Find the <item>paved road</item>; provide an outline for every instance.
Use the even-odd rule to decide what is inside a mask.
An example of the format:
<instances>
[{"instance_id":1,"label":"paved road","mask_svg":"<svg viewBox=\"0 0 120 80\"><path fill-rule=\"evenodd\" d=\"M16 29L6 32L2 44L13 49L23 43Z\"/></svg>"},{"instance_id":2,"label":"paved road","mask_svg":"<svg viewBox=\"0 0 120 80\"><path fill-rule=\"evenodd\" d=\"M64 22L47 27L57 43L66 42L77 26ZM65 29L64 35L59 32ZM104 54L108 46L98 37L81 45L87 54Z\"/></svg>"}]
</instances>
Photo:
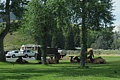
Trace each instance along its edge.
<instances>
[{"instance_id":1,"label":"paved road","mask_svg":"<svg viewBox=\"0 0 120 80\"><path fill-rule=\"evenodd\" d=\"M5 59L10 62L14 62L17 61L15 60L19 58L7 58ZM29 58L23 58L23 59L28 61L33 60L35 60L35 58L33 57Z\"/></svg>"}]
</instances>

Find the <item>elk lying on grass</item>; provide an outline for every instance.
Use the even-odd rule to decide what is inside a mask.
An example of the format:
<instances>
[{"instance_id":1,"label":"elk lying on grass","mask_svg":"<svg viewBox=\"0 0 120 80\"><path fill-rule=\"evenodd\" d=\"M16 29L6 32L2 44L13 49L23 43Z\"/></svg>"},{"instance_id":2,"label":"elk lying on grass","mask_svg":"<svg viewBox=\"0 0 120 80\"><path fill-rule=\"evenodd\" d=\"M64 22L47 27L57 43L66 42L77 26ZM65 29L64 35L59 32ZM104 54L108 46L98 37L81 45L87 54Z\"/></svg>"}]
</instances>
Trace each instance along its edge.
<instances>
[{"instance_id":1,"label":"elk lying on grass","mask_svg":"<svg viewBox=\"0 0 120 80\"><path fill-rule=\"evenodd\" d=\"M57 60L55 59L46 59L47 64L57 64Z\"/></svg>"},{"instance_id":2,"label":"elk lying on grass","mask_svg":"<svg viewBox=\"0 0 120 80\"><path fill-rule=\"evenodd\" d=\"M72 60L72 62L80 62L80 57L79 59L76 55Z\"/></svg>"},{"instance_id":3,"label":"elk lying on grass","mask_svg":"<svg viewBox=\"0 0 120 80\"><path fill-rule=\"evenodd\" d=\"M94 58L92 63L97 64L105 64L106 63L105 59L104 59L101 57L96 57L98 58Z\"/></svg>"},{"instance_id":4,"label":"elk lying on grass","mask_svg":"<svg viewBox=\"0 0 120 80\"><path fill-rule=\"evenodd\" d=\"M85 62L87 63L100 64L105 64L106 63L105 59L101 58L103 57L92 58L90 55L86 60ZM80 58L78 58L77 56L73 58L72 62L80 62Z\"/></svg>"},{"instance_id":5,"label":"elk lying on grass","mask_svg":"<svg viewBox=\"0 0 120 80\"><path fill-rule=\"evenodd\" d=\"M79 59L76 55L72 60L72 62L80 62L80 57ZM91 60L89 58L84 61L87 63L91 63Z\"/></svg>"},{"instance_id":6,"label":"elk lying on grass","mask_svg":"<svg viewBox=\"0 0 120 80\"><path fill-rule=\"evenodd\" d=\"M90 56L87 58L92 62L90 63L99 64L105 64L106 62L106 60L101 57L93 58Z\"/></svg>"},{"instance_id":7,"label":"elk lying on grass","mask_svg":"<svg viewBox=\"0 0 120 80\"><path fill-rule=\"evenodd\" d=\"M16 63L22 64L29 63L29 62L23 59L21 60L18 58L16 61Z\"/></svg>"}]
</instances>

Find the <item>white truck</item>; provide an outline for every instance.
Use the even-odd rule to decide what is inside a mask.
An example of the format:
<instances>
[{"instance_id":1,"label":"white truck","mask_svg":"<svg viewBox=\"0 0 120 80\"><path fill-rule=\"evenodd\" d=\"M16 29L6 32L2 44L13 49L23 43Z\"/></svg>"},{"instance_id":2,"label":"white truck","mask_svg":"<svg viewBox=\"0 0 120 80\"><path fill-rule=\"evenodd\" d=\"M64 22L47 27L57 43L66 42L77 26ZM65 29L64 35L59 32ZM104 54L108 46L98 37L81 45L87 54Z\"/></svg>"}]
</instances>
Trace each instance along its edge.
<instances>
[{"instance_id":1,"label":"white truck","mask_svg":"<svg viewBox=\"0 0 120 80\"><path fill-rule=\"evenodd\" d=\"M58 48L58 52L60 55L61 57L62 55L62 59L65 55L66 57L67 51L66 50Z\"/></svg>"}]
</instances>

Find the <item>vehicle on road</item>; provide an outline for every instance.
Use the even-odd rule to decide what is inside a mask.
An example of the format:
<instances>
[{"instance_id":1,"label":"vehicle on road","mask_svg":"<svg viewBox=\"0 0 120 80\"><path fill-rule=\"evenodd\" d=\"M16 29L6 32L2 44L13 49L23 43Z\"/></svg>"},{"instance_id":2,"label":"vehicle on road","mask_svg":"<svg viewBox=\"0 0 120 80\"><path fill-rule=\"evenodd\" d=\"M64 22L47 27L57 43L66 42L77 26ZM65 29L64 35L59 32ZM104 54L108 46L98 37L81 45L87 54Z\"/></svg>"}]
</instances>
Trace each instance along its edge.
<instances>
[{"instance_id":1,"label":"vehicle on road","mask_svg":"<svg viewBox=\"0 0 120 80\"><path fill-rule=\"evenodd\" d=\"M18 55L19 50L12 50L8 52L7 51L6 57L8 58L12 57L13 58L17 57L19 54Z\"/></svg>"},{"instance_id":2,"label":"vehicle on road","mask_svg":"<svg viewBox=\"0 0 120 80\"><path fill-rule=\"evenodd\" d=\"M35 52L34 52L31 50L20 50L19 52L19 56L26 57L24 58L30 57L28 58L35 57Z\"/></svg>"}]
</instances>

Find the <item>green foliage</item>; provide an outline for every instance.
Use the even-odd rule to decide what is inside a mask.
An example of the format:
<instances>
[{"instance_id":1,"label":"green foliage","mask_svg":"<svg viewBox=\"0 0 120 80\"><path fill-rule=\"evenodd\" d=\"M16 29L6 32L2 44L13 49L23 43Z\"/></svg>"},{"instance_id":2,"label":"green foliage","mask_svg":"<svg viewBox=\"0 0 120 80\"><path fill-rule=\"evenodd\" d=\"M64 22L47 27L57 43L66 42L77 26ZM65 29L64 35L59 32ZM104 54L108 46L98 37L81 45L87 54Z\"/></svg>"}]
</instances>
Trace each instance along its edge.
<instances>
[{"instance_id":1,"label":"green foliage","mask_svg":"<svg viewBox=\"0 0 120 80\"><path fill-rule=\"evenodd\" d=\"M9 33L11 33L12 35L13 32L18 30L21 26L21 21L19 20L12 20L10 24L10 28Z\"/></svg>"},{"instance_id":2,"label":"green foliage","mask_svg":"<svg viewBox=\"0 0 120 80\"><path fill-rule=\"evenodd\" d=\"M95 39L96 41L96 36L98 32L96 31L95 31L88 29L87 32L87 47L91 47L92 43L94 43ZM92 47L93 47L93 46L92 45Z\"/></svg>"},{"instance_id":3,"label":"green foliage","mask_svg":"<svg viewBox=\"0 0 120 80\"><path fill-rule=\"evenodd\" d=\"M53 11L52 11L55 17L54 18L56 22L55 21L56 25L53 25L57 27L55 28L54 28L53 32L54 30L53 37L54 35L53 40L54 40L56 36L56 41L54 41L56 42L52 41L52 47L54 43L54 46L57 46L59 48L64 48L66 42L65 39L67 38L66 35L68 31L68 28L72 26L69 25L71 24L70 19L70 14L69 9L70 11L69 7L67 2L66 4L66 0L53 0L52 7L53 7Z\"/></svg>"},{"instance_id":4,"label":"green foliage","mask_svg":"<svg viewBox=\"0 0 120 80\"><path fill-rule=\"evenodd\" d=\"M111 48L114 49L119 49L120 47L120 38L119 34L120 36L119 32L114 32L113 37L113 43L111 44Z\"/></svg>"},{"instance_id":5,"label":"green foliage","mask_svg":"<svg viewBox=\"0 0 120 80\"><path fill-rule=\"evenodd\" d=\"M2 25L5 23L0 23L0 33L2 33L5 28L5 25Z\"/></svg>"},{"instance_id":6,"label":"green foliage","mask_svg":"<svg viewBox=\"0 0 120 80\"><path fill-rule=\"evenodd\" d=\"M96 0L91 0L93 1L86 0L85 5L85 20L87 21L85 21L87 28L94 30L100 30L102 26L103 27L112 27L114 26L110 26L113 24L114 16L112 13L113 9L113 4L112 0L102 1L104 0L98 0L100 1ZM80 25L82 21L81 22L82 16L82 1L77 0L73 2L71 0L72 11L74 15L72 16L73 22L78 23Z\"/></svg>"},{"instance_id":7,"label":"green foliage","mask_svg":"<svg viewBox=\"0 0 120 80\"><path fill-rule=\"evenodd\" d=\"M48 5L41 4L43 3L41 1L33 0L29 3L29 4L27 8L27 12L26 10L24 18L23 21L24 19L23 25L24 23L23 28L24 29L27 31L29 32L27 33L31 33L33 37L41 38L39 37L44 35L44 33L45 33L49 35L52 28L53 26L54 28L53 23L54 25L54 21L53 14L52 16L50 10L52 9L48 9L51 7ZM44 32L44 27L46 30L46 32Z\"/></svg>"},{"instance_id":8,"label":"green foliage","mask_svg":"<svg viewBox=\"0 0 120 80\"><path fill-rule=\"evenodd\" d=\"M72 28L69 28L66 34L66 38L65 41L66 39L65 45L65 49L71 50L74 49L74 36Z\"/></svg>"},{"instance_id":9,"label":"green foliage","mask_svg":"<svg viewBox=\"0 0 120 80\"><path fill-rule=\"evenodd\" d=\"M10 11L11 9L11 12L13 12L15 16L16 14L17 19L21 19L25 10L26 10L25 7L28 3L30 1L24 0L12 0L11 3L10 9L11 7Z\"/></svg>"},{"instance_id":10,"label":"green foliage","mask_svg":"<svg viewBox=\"0 0 120 80\"><path fill-rule=\"evenodd\" d=\"M75 25L75 23L72 27L74 36L74 47L79 47L80 45L80 37L81 39L80 32L81 32L80 27L79 25Z\"/></svg>"},{"instance_id":11,"label":"green foliage","mask_svg":"<svg viewBox=\"0 0 120 80\"><path fill-rule=\"evenodd\" d=\"M112 13L113 8L112 4L113 6L113 4L112 0L107 1L99 0L101 1L93 0L91 2L87 2L88 4L86 6L87 19L86 17L87 25L87 27L88 25L90 29L100 30L100 26L103 27L110 27L108 26L112 27L114 27L110 25L113 24L114 16Z\"/></svg>"},{"instance_id":12,"label":"green foliage","mask_svg":"<svg viewBox=\"0 0 120 80\"><path fill-rule=\"evenodd\" d=\"M103 28L102 31L97 31L97 32L96 36L95 41L91 46L96 49L111 49L111 46L113 42L113 33L110 28Z\"/></svg>"}]
</instances>

